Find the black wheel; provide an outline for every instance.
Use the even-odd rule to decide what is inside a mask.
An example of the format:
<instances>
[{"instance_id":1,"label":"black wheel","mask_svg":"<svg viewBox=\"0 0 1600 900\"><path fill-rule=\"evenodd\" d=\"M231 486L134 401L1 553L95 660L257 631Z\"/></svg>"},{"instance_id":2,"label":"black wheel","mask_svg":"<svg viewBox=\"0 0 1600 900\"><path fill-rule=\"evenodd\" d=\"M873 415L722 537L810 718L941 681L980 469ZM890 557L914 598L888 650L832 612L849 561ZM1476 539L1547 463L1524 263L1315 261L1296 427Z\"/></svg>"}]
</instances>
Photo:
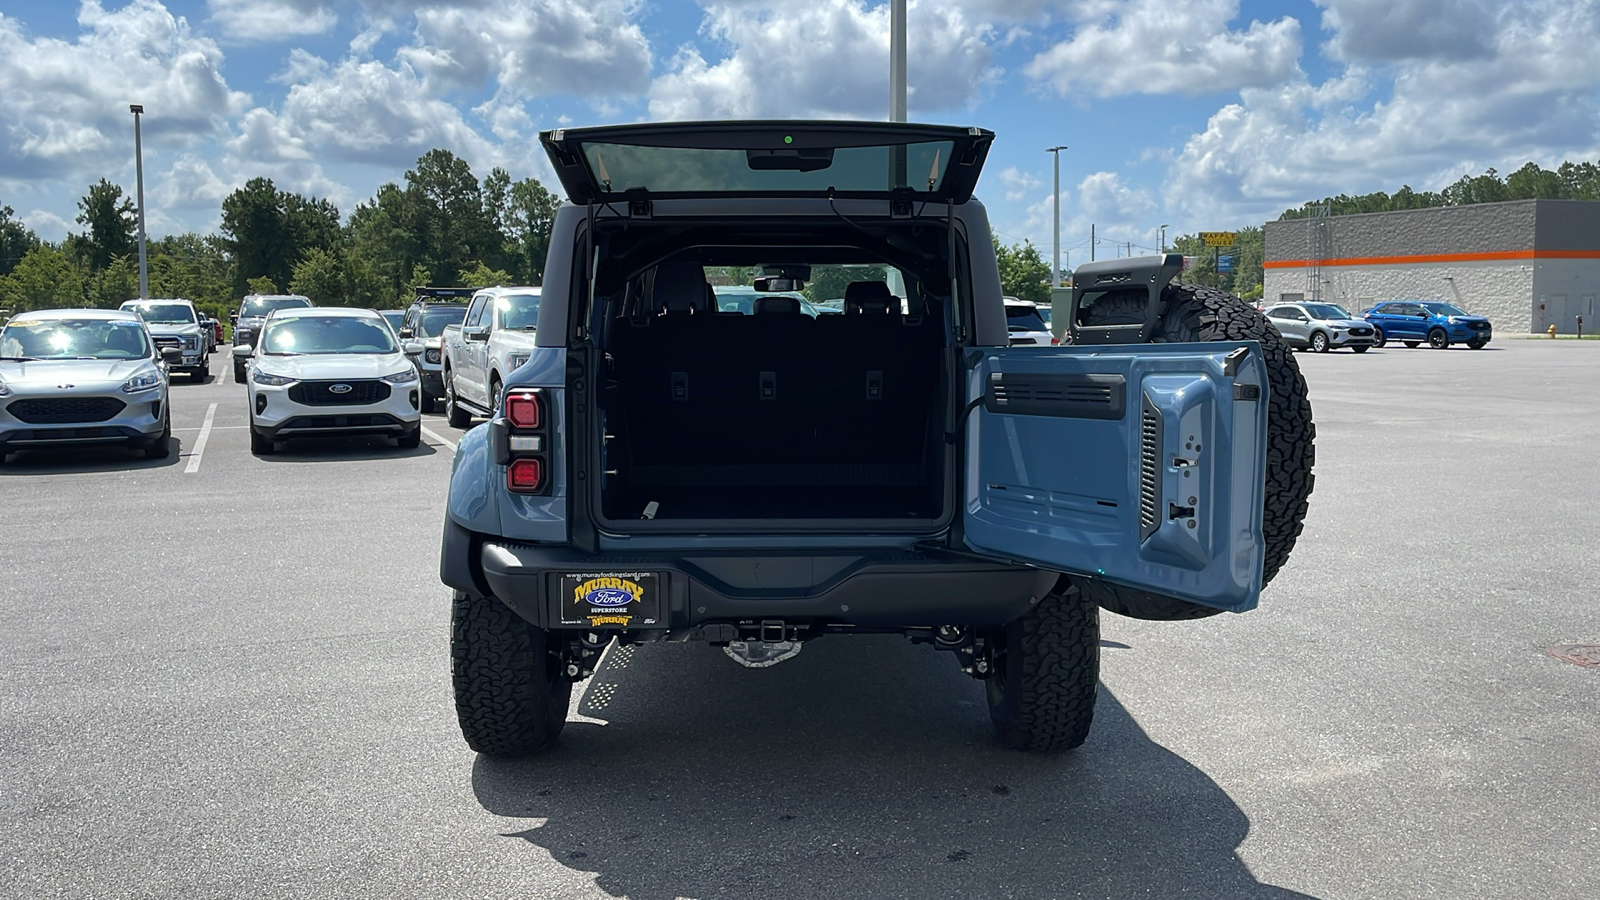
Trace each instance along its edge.
<instances>
[{"instance_id":1,"label":"black wheel","mask_svg":"<svg viewBox=\"0 0 1600 900\"><path fill-rule=\"evenodd\" d=\"M162 433L156 442L143 449L143 456L148 459L165 459L171 455L171 433L170 414L169 412Z\"/></svg>"},{"instance_id":2,"label":"black wheel","mask_svg":"<svg viewBox=\"0 0 1600 900\"><path fill-rule=\"evenodd\" d=\"M1421 345L1421 341L1403 341L1402 343L1408 348L1414 349Z\"/></svg>"},{"instance_id":3,"label":"black wheel","mask_svg":"<svg viewBox=\"0 0 1600 900\"><path fill-rule=\"evenodd\" d=\"M1467 346L1471 349L1476 350L1482 349L1486 344L1488 342L1481 340L1475 339L1467 342Z\"/></svg>"},{"instance_id":4,"label":"black wheel","mask_svg":"<svg viewBox=\"0 0 1600 900\"><path fill-rule=\"evenodd\" d=\"M1374 341L1373 346L1381 348L1387 343L1387 338L1381 328L1374 327Z\"/></svg>"},{"instance_id":5,"label":"black wheel","mask_svg":"<svg viewBox=\"0 0 1600 900\"><path fill-rule=\"evenodd\" d=\"M474 751L495 756L525 756L548 748L564 728L573 682L563 673L559 656L552 651L550 634L529 624L494 597L477 598L455 591L452 604L451 662L456 710L464 739Z\"/></svg>"},{"instance_id":6,"label":"black wheel","mask_svg":"<svg viewBox=\"0 0 1600 900\"><path fill-rule=\"evenodd\" d=\"M1329 340L1325 333L1319 331L1312 334L1309 348L1318 353L1327 353L1331 348Z\"/></svg>"},{"instance_id":7,"label":"black wheel","mask_svg":"<svg viewBox=\"0 0 1600 900\"><path fill-rule=\"evenodd\" d=\"M1366 345L1358 345L1351 348L1355 353L1365 353L1370 347Z\"/></svg>"},{"instance_id":8,"label":"black wheel","mask_svg":"<svg viewBox=\"0 0 1600 900\"><path fill-rule=\"evenodd\" d=\"M498 411L500 403L501 395L503 388L500 379L496 376L491 376L488 397L490 408Z\"/></svg>"},{"instance_id":9,"label":"black wheel","mask_svg":"<svg viewBox=\"0 0 1600 900\"><path fill-rule=\"evenodd\" d=\"M401 436L396 439L397 446L401 449L412 449L416 448L420 445L422 433L420 423L415 429Z\"/></svg>"},{"instance_id":10,"label":"black wheel","mask_svg":"<svg viewBox=\"0 0 1600 900\"><path fill-rule=\"evenodd\" d=\"M470 424L471 416L457 404L453 384L453 377L447 368L444 374L444 404L447 423L454 428L467 428Z\"/></svg>"},{"instance_id":11,"label":"black wheel","mask_svg":"<svg viewBox=\"0 0 1600 900\"><path fill-rule=\"evenodd\" d=\"M1166 308L1151 339L1155 342L1196 342L1253 339L1261 344L1270 390L1263 528L1264 539L1263 584L1269 583L1288 558L1300 534L1313 485L1314 441L1315 432L1306 384L1286 343L1262 313L1235 297L1215 289L1190 285L1171 285L1162 293ZM1079 585L1102 608L1137 618L1169 620L1198 618L1216 614L1218 610L1182 600L1096 581ZM1090 309L1089 324L1124 324L1144 321L1140 303L1100 301Z\"/></svg>"},{"instance_id":12,"label":"black wheel","mask_svg":"<svg viewBox=\"0 0 1600 900\"><path fill-rule=\"evenodd\" d=\"M1444 349L1448 348L1450 343L1446 332L1441 328L1434 328L1428 334L1427 341L1431 348L1436 349Z\"/></svg>"},{"instance_id":13,"label":"black wheel","mask_svg":"<svg viewBox=\"0 0 1600 900\"><path fill-rule=\"evenodd\" d=\"M1006 626L997 636L994 670L986 682L989 710L999 741L1010 748L1039 753L1057 753L1079 747L1089 734L1097 693L1099 665L1098 606L1064 576L1057 589L1044 597L1028 614Z\"/></svg>"},{"instance_id":14,"label":"black wheel","mask_svg":"<svg viewBox=\"0 0 1600 900\"><path fill-rule=\"evenodd\" d=\"M250 452L255 455L271 455L276 451L274 442L251 426L250 431Z\"/></svg>"},{"instance_id":15,"label":"black wheel","mask_svg":"<svg viewBox=\"0 0 1600 900\"><path fill-rule=\"evenodd\" d=\"M235 364L233 368L233 379L235 383L246 383L247 379L245 366Z\"/></svg>"}]
</instances>

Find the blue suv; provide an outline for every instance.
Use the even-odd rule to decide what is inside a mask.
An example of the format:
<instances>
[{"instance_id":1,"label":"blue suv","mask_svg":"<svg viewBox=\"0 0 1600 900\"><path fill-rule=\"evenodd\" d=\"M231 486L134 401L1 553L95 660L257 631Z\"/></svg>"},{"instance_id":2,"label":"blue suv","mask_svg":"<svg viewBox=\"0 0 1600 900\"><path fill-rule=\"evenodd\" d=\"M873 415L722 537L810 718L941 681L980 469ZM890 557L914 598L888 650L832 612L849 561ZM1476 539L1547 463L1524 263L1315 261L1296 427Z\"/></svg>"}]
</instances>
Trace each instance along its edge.
<instances>
[{"instance_id":1,"label":"blue suv","mask_svg":"<svg viewBox=\"0 0 1600 900\"><path fill-rule=\"evenodd\" d=\"M1492 325L1486 317L1469 315L1450 303L1431 301L1395 301L1378 304L1364 313L1364 318L1375 327L1374 346L1383 347L1390 340L1398 340L1413 349L1426 341L1432 348L1443 349L1454 343L1464 343L1472 349L1482 349L1492 338Z\"/></svg>"}]
</instances>

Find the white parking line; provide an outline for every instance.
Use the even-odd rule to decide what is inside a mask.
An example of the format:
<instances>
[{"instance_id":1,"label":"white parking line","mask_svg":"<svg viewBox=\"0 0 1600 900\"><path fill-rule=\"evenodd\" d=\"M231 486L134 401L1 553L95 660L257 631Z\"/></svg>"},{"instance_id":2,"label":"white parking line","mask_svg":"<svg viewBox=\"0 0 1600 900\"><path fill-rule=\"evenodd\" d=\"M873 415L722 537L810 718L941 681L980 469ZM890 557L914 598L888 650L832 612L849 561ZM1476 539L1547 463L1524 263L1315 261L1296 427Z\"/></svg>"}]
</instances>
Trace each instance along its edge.
<instances>
[{"instance_id":1,"label":"white parking line","mask_svg":"<svg viewBox=\"0 0 1600 900\"><path fill-rule=\"evenodd\" d=\"M456 443L449 440L438 434L426 427L422 427L422 432L434 441L446 447L453 452L457 449Z\"/></svg>"},{"instance_id":2,"label":"white parking line","mask_svg":"<svg viewBox=\"0 0 1600 900\"><path fill-rule=\"evenodd\" d=\"M202 458L212 427L218 403L210 403L197 438L194 450L185 469L185 474L193 474L199 470Z\"/></svg>"}]
</instances>

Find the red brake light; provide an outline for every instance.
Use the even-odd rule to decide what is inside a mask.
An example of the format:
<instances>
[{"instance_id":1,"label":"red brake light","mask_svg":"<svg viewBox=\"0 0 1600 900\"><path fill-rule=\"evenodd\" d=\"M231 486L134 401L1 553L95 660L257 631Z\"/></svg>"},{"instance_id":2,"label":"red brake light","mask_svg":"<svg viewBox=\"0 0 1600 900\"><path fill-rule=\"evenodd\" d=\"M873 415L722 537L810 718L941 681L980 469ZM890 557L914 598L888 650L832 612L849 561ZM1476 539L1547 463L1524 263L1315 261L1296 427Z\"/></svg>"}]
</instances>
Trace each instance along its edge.
<instances>
[{"instance_id":1,"label":"red brake light","mask_svg":"<svg viewBox=\"0 0 1600 900\"><path fill-rule=\"evenodd\" d=\"M505 404L506 418L514 427L522 429L536 429L541 427L542 419L540 399L536 393L519 393L508 396Z\"/></svg>"},{"instance_id":2,"label":"red brake light","mask_svg":"<svg viewBox=\"0 0 1600 900\"><path fill-rule=\"evenodd\" d=\"M513 460L509 465L507 470L508 488L513 491L522 492L535 492L539 490L542 484L542 468L541 461L536 458L523 458Z\"/></svg>"}]
</instances>

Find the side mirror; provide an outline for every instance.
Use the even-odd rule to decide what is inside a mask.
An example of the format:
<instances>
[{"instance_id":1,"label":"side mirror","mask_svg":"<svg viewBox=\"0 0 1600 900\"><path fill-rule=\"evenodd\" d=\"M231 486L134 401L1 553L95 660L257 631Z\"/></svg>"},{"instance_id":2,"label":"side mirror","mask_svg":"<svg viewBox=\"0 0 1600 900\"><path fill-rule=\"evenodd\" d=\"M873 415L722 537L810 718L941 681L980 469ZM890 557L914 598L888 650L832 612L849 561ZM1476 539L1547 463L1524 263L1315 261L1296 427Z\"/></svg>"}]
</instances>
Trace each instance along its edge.
<instances>
[{"instance_id":1,"label":"side mirror","mask_svg":"<svg viewBox=\"0 0 1600 900\"><path fill-rule=\"evenodd\" d=\"M406 356L419 356L424 352L425 348L423 343L415 341L409 341L404 343L402 349Z\"/></svg>"},{"instance_id":2,"label":"side mirror","mask_svg":"<svg viewBox=\"0 0 1600 900\"><path fill-rule=\"evenodd\" d=\"M465 341L482 342L488 340L488 330L480 328L471 330L463 330L462 336Z\"/></svg>"},{"instance_id":3,"label":"side mirror","mask_svg":"<svg viewBox=\"0 0 1600 900\"><path fill-rule=\"evenodd\" d=\"M399 330L398 335L403 340L414 338L414 332L412 328L408 327L404 327Z\"/></svg>"},{"instance_id":4,"label":"side mirror","mask_svg":"<svg viewBox=\"0 0 1600 900\"><path fill-rule=\"evenodd\" d=\"M1425 312L1420 312L1416 315L1420 318L1425 319L1429 318L1429 313Z\"/></svg>"},{"instance_id":5,"label":"side mirror","mask_svg":"<svg viewBox=\"0 0 1600 900\"><path fill-rule=\"evenodd\" d=\"M160 352L163 362L170 364L181 364L183 358L182 349L175 347L163 347Z\"/></svg>"},{"instance_id":6,"label":"side mirror","mask_svg":"<svg viewBox=\"0 0 1600 900\"><path fill-rule=\"evenodd\" d=\"M241 361L249 358L253 352L253 348L249 345L235 345L232 350L232 355L236 361Z\"/></svg>"}]
</instances>

